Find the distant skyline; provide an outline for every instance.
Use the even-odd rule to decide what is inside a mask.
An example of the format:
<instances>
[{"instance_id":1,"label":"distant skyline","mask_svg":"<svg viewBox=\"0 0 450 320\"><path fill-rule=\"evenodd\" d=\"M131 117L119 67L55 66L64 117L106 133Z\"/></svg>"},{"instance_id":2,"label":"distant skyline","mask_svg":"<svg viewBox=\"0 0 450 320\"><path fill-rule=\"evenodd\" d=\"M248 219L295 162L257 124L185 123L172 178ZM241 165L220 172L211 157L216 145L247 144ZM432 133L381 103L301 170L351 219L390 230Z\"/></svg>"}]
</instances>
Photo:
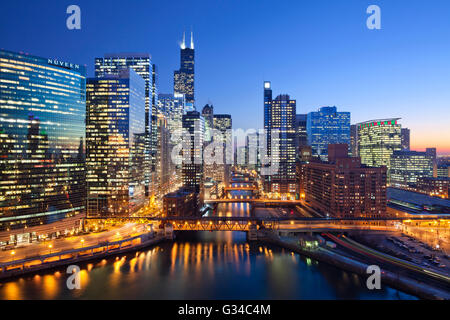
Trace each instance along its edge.
<instances>
[{"instance_id":1,"label":"distant skyline","mask_svg":"<svg viewBox=\"0 0 450 320\"><path fill-rule=\"evenodd\" d=\"M436 147L439 154L450 154L450 129L449 120L450 100L449 79L450 69L450 2L446 0L426 1L422 0L370 1L358 0L336 1L331 0L301 1L239 1L235 0L213 1L122 1L117 0L37 1L16 0L0 3L0 48L87 65L88 77L94 77L94 59L108 53L133 52L149 52L159 69L159 93L170 93L173 89L173 72L179 68L179 46L184 30L188 36L193 30L196 53L196 106L199 111L206 103L212 103L216 113L228 113L232 115L234 128L261 128L263 124L263 81L271 81L274 98L279 94L288 94L297 101L297 114L319 110L321 106L336 106L339 111L351 111L351 123L383 118L400 117L402 126L411 129L411 149L423 150L427 147ZM372 4L380 5L382 16L382 30L367 30L366 25L366 8ZM66 8L73 3L81 7L81 30L73 31L66 29Z\"/></svg>"}]
</instances>

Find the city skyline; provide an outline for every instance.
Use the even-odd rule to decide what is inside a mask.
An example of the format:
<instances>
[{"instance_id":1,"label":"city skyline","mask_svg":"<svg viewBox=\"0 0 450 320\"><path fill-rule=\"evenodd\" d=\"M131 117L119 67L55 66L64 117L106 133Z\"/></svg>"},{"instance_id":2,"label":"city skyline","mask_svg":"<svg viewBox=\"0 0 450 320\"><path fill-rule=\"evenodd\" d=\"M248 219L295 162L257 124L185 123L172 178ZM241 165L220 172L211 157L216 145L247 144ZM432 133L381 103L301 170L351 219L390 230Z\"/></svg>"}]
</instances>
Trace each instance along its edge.
<instances>
[{"instance_id":1,"label":"city skyline","mask_svg":"<svg viewBox=\"0 0 450 320\"><path fill-rule=\"evenodd\" d=\"M46 56L87 65L87 77L93 76L94 59L109 52L148 52L159 69L159 92L171 92L173 71L178 68L179 60L177 47L185 30L188 35L193 30L197 57L196 72L196 105L198 112L208 102L212 102L218 111L234 115L235 128L261 128L263 123L261 87L264 81L272 81L297 101L297 113L307 113L328 105L351 112L351 124L370 120L391 117L400 117L402 126L411 129L411 150L423 150L427 147L437 147L438 155L450 154L449 129L441 115L445 113L449 99L444 80L450 65L444 55L449 46L438 40L449 35L444 25L449 23L439 14L448 7L448 3L438 2L432 8L418 2L378 3L383 13L382 30L369 30L365 27L367 3L360 1L352 1L345 4L334 4L328 1L320 1L316 4L289 4L286 21L275 25L268 17L272 9L277 13L287 8L285 3L272 8L268 2L240 6L240 12L233 12L234 2L215 4L195 1L191 7L181 4L168 7L144 3L142 12L133 13L116 1L109 1L108 10L100 11L102 0L92 4L79 0L82 16L82 30L73 32L65 28L65 3L52 5L39 16L34 16L37 4L19 2L12 4L1 3L3 13L0 25L2 32L2 48L14 51L25 51L38 56ZM129 38L111 41L113 36L125 34L143 23L138 18L150 12L143 8L155 9L155 21L145 21L145 28L138 29ZM216 25L207 24L194 13L200 6L216 19ZM184 10L192 13L191 19L181 16L174 24L167 16L168 8L174 15ZM125 26L105 17L112 14L125 17L129 23ZM399 21L409 15L416 17L417 24L403 24ZM239 18L252 10L257 14L247 22L240 22ZM281 35L269 47L264 39L273 34ZM232 13L237 15L238 23L234 26L227 20ZM291 46L289 52L279 49L284 42ZM40 25L38 37L32 27L36 22ZM97 14L102 24L97 26L94 18ZM54 38L64 39L64 46ZM41 18L47 25L41 25ZM292 40L297 34L298 40ZM26 33L26 38L19 36Z\"/></svg>"},{"instance_id":2,"label":"city skyline","mask_svg":"<svg viewBox=\"0 0 450 320\"><path fill-rule=\"evenodd\" d=\"M171 315L255 315L272 314L280 319L278 308L270 310L274 300L450 300L450 149L448 115L448 44L441 41L450 35L450 24L440 10L450 11L449 3L427 7L419 0L369 3L364 0L340 1L253 2L192 0L159 4L150 0L107 0L69 2L49 0L0 4L0 281L0 300L35 299L69 300L112 299L188 300L183 307L155 307ZM188 307L192 300L220 300L224 307ZM225 299L269 301L267 305L232 306Z\"/></svg>"}]
</instances>

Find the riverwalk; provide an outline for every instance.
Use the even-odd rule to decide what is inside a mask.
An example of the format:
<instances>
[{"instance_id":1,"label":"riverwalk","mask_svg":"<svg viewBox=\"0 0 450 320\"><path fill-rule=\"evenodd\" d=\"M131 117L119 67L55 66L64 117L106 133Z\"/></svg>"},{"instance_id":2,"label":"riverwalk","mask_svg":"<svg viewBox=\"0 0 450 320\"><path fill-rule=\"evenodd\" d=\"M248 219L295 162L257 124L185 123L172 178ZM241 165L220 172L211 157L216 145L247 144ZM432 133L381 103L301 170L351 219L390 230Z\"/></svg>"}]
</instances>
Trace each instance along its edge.
<instances>
[{"instance_id":1,"label":"riverwalk","mask_svg":"<svg viewBox=\"0 0 450 320\"><path fill-rule=\"evenodd\" d=\"M146 233L111 242L107 241L93 245L75 249L67 250L41 255L34 256L16 260L12 259L7 262L0 263L0 280L40 271L84 262L92 260L102 259L111 256L130 252L142 249L159 243L167 239L164 234L157 234L153 232Z\"/></svg>"}]
</instances>

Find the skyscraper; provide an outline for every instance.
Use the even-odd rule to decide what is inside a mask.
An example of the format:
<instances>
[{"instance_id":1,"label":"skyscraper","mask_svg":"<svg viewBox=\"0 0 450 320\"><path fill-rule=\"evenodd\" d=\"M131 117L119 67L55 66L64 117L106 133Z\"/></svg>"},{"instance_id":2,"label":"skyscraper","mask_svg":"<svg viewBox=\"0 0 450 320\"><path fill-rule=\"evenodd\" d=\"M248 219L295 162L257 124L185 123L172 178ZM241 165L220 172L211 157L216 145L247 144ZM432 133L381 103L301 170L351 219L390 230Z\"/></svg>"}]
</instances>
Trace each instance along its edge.
<instances>
[{"instance_id":1,"label":"skyscraper","mask_svg":"<svg viewBox=\"0 0 450 320\"><path fill-rule=\"evenodd\" d=\"M211 142L212 138L213 127L214 123L213 124L214 114L214 109L213 105L206 104L202 110L202 116L204 117L205 121L205 142Z\"/></svg>"},{"instance_id":2,"label":"skyscraper","mask_svg":"<svg viewBox=\"0 0 450 320\"><path fill-rule=\"evenodd\" d=\"M119 75L109 75L99 78L87 79L87 93L86 142L87 152L86 163L87 171L86 178L87 184L88 212L89 216L115 216L127 215L136 209L145 204L145 148L146 144L145 119L145 81L132 68L120 70Z\"/></svg>"},{"instance_id":3,"label":"skyscraper","mask_svg":"<svg viewBox=\"0 0 450 320\"><path fill-rule=\"evenodd\" d=\"M189 156L183 160L182 167L182 173L183 185L186 187L191 188L198 194L200 199L202 199L204 173L203 166L203 153L204 125L204 120L200 113L196 111L191 111L183 115L183 128L190 136L190 143L188 152Z\"/></svg>"},{"instance_id":4,"label":"skyscraper","mask_svg":"<svg viewBox=\"0 0 450 320\"><path fill-rule=\"evenodd\" d=\"M296 145L298 151L300 148L308 145L307 132L307 114L297 114L296 117L295 121L296 139Z\"/></svg>"},{"instance_id":5,"label":"skyscraper","mask_svg":"<svg viewBox=\"0 0 450 320\"><path fill-rule=\"evenodd\" d=\"M357 125L351 125L350 128L350 153L352 157L357 157L358 155L358 130Z\"/></svg>"},{"instance_id":6,"label":"skyscraper","mask_svg":"<svg viewBox=\"0 0 450 320\"><path fill-rule=\"evenodd\" d=\"M260 166L261 165L259 153L259 132L251 132L253 133L249 133L246 137L246 163L249 169L255 170L259 172Z\"/></svg>"},{"instance_id":7,"label":"skyscraper","mask_svg":"<svg viewBox=\"0 0 450 320\"><path fill-rule=\"evenodd\" d=\"M271 83L266 81L264 84L264 128L266 131L267 155L273 161L278 162L278 168L277 172L271 175L266 175L264 181L264 188L267 193L278 193L282 196L293 195L297 192L295 159L296 140L295 120L296 110L296 100L291 100L290 96L285 94L277 96L276 99L272 99ZM279 132L278 147L278 153L272 143L272 133Z\"/></svg>"},{"instance_id":8,"label":"skyscraper","mask_svg":"<svg viewBox=\"0 0 450 320\"><path fill-rule=\"evenodd\" d=\"M213 129L218 133L220 133L220 136L213 136L214 142L222 139L223 147L223 164L217 164L213 166L214 174L214 179L217 181L221 181L227 186L229 183L229 179L230 167L233 160L232 137L232 119L231 115L227 114L213 114Z\"/></svg>"},{"instance_id":9,"label":"skyscraper","mask_svg":"<svg viewBox=\"0 0 450 320\"><path fill-rule=\"evenodd\" d=\"M185 102L184 95L165 94L161 93L158 96L158 113L161 113L165 115L167 119L168 128L171 135L173 135L177 130L180 131L182 130L182 117L185 112Z\"/></svg>"},{"instance_id":10,"label":"skyscraper","mask_svg":"<svg viewBox=\"0 0 450 320\"><path fill-rule=\"evenodd\" d=\"M163 152L168 152L169 156L167 157L169 174L176 173L174 174L175 182L172 178L172 182L179 183L181 182L181 166L174 163L170 156L174 146L180 142L177 137L181 134L183 128L182 125L182 118L185 111L185 104L184 95L164 94L160 93L158 96L158 118L164 117L164 121L159 121L156 127L158 128L156 136L157 138L161 136L164 137L166 132L168 144L167 148L160 148L165 146L159 145L157 154ZM164 161L165 155L159 157L159 161ZM164 125L165 129L157 127L160 125Z\"/></svg>"},{"instance_id":11,"label":"skyscraper","mask_svg":"<svg viewBox=\"0 0 450 320\"><path fill-rule=\"evenodd\" d=\"M410 129L406 128L402 128L401 131L401 136L402 150L407 151L411 150L410 149Z\"/></svg>"},{"instance_id":12,"label":"skyscraper","mask_svg":"<svg viewBox=\"0 0 450 320\"><path fill-rule=\"evenodd\" d=\"M84 159L85 119L86 111L85 100L86 72L83 66L59 60L0 50L0 216L0 230L4 230L12 225L16 228L47 222L85 211L85 172Z\"/></svg>"},{"instance_id":13,"label":"skyscraper","mask_svg":"<svg viewBox=\"0 0 450 320\"><path fill-rule=\"evenodd\" d=\"M157 196L162 196L167 193L170 188L170 179L175 169L172 163L170 156L172 149L170 142L170 133L167 118L164 114L160 113L157 117L157 122L156 126L157 130L157 160L156 165L157 187Z\"/></svg>"},{"instance_id":14,"label":"skyscraper","mask_svg":"<svg viewBox=\"0 0 450 320\"><path fill-rule=\"evenodd\" d=\"M313 155L318 156L325 161L327 160L328 144L346 144L350 147L350 112L338 112L336 107L322 107L316 112L309 113L307 119L307 127L308 143L312 148Z\"/></svg>"},{"instance_id":15,"label":"skyscraper","mask_svg":"<svg viewBox=\"0 0 450 320\"><path fill-rule=\"evenodd\" d=\"M153 128L156 122L156 117L157 113L156 106L156 94L157 96L156 81L157 74L156 66L152 63L150 54L144 53L120 53L118 54L107 54L102 58L95 58L95 77L98 78L108 75L119 75L121 71L128 68L132 68L138 75L144 79L145 83L145 135L146 140L145 163L146 195L149 196L152 176L156 169L156 128Z\"/></svg>"},{"instance_id":16,"label":"skyscraper","mask_svg":"<svg viewBox=\"0 0 450 320\"><path fill-rule=\"evenodd\" d=\"M387 166L389 176L390 160L391 156L394 151L399 151L402 149L401 140L401 126L398 122L399 118L390 118L392 119L373 120L357 124L358 130L358 152L362 163L368 166L374 167Z\"/></svg>"},{"instance_id":17,"label":"skyscraper","mask_svg":"<svg viewBox=\"0 0 450 320\"><path fill-rule=\"evenodd\" d=\"M174 72L174 94L185 94L186 103L194 105L195 103L195 89L194 85L195 77L195 53L194 46L193 35L191 32L191 43L190 48L186 48L185 34L183 34L183 41L180 46L180 69Z\"/></svg>"}]
</instances>

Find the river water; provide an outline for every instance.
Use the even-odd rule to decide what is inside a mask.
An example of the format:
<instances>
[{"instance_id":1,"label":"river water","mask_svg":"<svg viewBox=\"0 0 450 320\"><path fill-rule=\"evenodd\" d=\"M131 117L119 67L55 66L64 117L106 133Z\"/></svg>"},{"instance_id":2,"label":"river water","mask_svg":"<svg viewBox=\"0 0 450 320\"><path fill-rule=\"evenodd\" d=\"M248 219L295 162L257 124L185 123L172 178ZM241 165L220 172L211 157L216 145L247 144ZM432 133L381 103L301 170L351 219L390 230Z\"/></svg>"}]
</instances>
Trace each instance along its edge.
<instances>
[{"instance_id":1,"label":"river water","mask_svg":"<svg viewBox=\"0 0 450 320\"><path fill-rule=\"evenodd\" d=\"M81 265L81 290L69 290L66 285L67 276L64 270L44 272L38 275L27 276L0 284L0 299L416 299L411 296L391 288L385 287L380 290L368 290L365 285L366 280L354 274L342 271L326 264L315 261L276 247L247 243L245 233L237 232L178 232L175 242L165 243L141 252ZM222 216L244 216L249 214L249 204L220 204L215 214Z\"/></svg>"}]
</instances>

